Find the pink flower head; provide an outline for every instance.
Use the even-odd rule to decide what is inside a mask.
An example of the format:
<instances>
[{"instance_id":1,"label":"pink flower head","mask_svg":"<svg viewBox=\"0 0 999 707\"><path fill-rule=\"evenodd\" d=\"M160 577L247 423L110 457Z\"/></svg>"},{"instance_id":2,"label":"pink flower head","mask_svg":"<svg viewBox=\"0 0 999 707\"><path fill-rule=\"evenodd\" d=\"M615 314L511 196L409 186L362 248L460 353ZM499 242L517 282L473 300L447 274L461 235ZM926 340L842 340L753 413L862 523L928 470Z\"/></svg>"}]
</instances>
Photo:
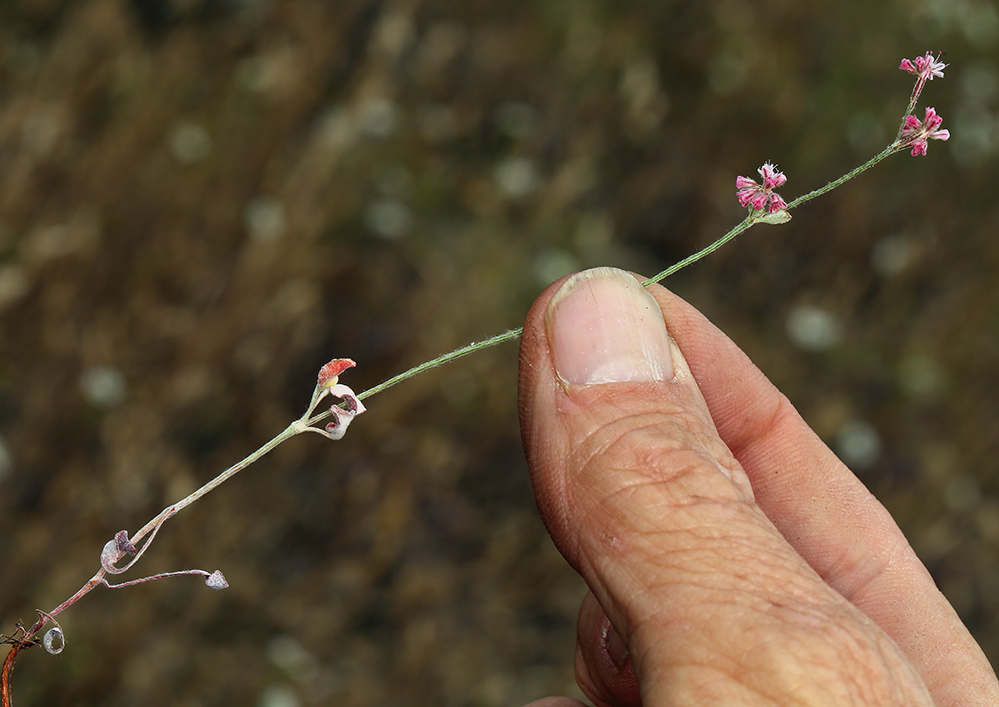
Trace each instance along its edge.
<instances>
[{"instance_id":1,"label":"pink flower head","mask_svg":"<svg viewBox=\"0 0 999 707\"><path fill-rule=\"evenodd\" d=\"M926 107L923 122L912 115L905 116L904 124L899 136L900 146L911 147L911 156L925 156L927 149L927 139L946 140L950 137L949 130L939 128L943 120L932 107Z\"/></svg>"},{"instance_id":2,"label":"pink flower head","mask_svg":"<svg viewBox=\"0 0 999 707\"><path fill-rule=\"evenodd\" d=\"M755 211L766 210L771 214L786 208L787 205L782 198L772 191L786 182L786 177L783 173L776 170L775 166L768 162L757 170L763 179L763 184L758 184L755 180L745 177L739 176L736 181L738 202L744 207L750 207Z\"/></svg>"},{"instance_id":3,"label":"pink flower head","mask_svg":"<svg viewBox=\"0 0 999 707\"><path fill-rule=\"evenodd\" d=\"M939 61L939 57L935 58L929 51L924 56L915 58L914 60L904 59L901 62L899 68L910 73L918 76L922 81L931 80L935 77L943 78L943 69L949 65Z\"/></svg>"}]
</instances>

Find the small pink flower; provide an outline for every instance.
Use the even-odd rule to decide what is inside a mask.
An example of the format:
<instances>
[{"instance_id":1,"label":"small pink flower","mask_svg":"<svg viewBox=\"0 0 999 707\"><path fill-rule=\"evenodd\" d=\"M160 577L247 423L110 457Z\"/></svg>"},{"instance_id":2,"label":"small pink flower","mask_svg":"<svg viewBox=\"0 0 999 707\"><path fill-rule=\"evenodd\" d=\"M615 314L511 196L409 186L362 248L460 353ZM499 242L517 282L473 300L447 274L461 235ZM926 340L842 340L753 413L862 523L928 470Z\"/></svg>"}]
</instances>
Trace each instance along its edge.
<instances>
[{"instance_id":1,"label":"small pink flower","mask_svg":"<svg viewBox=\"0 0 999 707\"><path fill-rule=\"evenodd\" d=\"M943 70L949 65L939 61L939 57L934 58L930 52L926 52L924 56L915 58L914 60L904 59L901 62L899 68L912 74L919 76L921 81L931 80L935 77L943 78Z\"/></svg>"},{"instance_id":2,"label":"small pink flower","mask_svg":"<svg viewBox=\"0 0 999 707\"><path fill-rule=\"evenodd\" d=\"M900 147L911 147L911 156L925 156L927 149L927 139L946 140L950 137L949 130L939 128L943 120L932 107L926 107L923 122L912 115L906 116L899 137Z\"/></svg>"},{"instance_id":3,"label":"small pink flower","mask_svg":"<svg viewBox=\"0 0 999 707\"><path fill-rule=\"evenodd\" d=\"M757 171L763 179L763 184L758 184L755 180L745 177L739 176L736 181L738 202L744 207L751 207L754 211L767 210L770 215L788 207L781 197L772 191L786 182L786 177L783 173L776 170L775 166L767 162Z\"/></svg>"}]
</instances>

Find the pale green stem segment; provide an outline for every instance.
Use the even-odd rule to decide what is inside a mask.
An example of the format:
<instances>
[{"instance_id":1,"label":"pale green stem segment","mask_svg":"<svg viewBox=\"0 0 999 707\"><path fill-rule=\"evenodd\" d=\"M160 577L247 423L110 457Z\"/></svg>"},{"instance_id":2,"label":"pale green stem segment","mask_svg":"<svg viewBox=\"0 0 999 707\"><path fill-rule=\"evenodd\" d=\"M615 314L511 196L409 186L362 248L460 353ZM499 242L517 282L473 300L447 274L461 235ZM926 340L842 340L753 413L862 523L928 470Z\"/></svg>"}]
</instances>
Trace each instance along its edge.
<instances>
[{"instance_id":1,"label":"pale green stem segment","mask_svg":"<svg viewBox=\"0 0 999 707\"><path fill-rule=\"evenodd\" d=\"M888 146L882 151L866 162L835 180L820 188L807 193L795 199L787 205L787 210L794 208L808 201L824 194L834 189L872 167L892 154L900 150L904 147L897 138L893 143Z\"/></svg>"},{"instance_id":2,"label":"pale green stem segment","mask_svg":"<svg viewBox=\"0 0 999 707\"><path fill-rule=\"evenodd\" d=\"M165 508L138 531L130 540L134 545L151 532L154 534L166 520L216 488L243 469L256 461L288 439L304 431L304 414L303 418L295 421L279 434L242 460L222 472L210 481L180 501ZM94 576L73 595L47 614L40 612L38 621L26 632L25 638L31 638L50 620L74 604L82 597L101 584L107 573L102 567ZM145 550L151 538L139 550L140 555Z\"/></svg>"},{"instance_id":3,"label":"pale green stem segment","mask_svg":"<svg viewBox=\"0 0 999 707\"><path fill-rule=\"evenodd\" d=\"M727 233L709 245L669 267L658 274L642 283L645 287L658 282L712 253L755 224L757 219L752 215L749 216Z\"/></svg>"},{"instance_id":4,"label":"pale green stem segment","mask_svg":"<svg viewBox=\"0 0 999 707\"><path fill-rule=\"evenodd\" d=\"M423 372L485 348L519 338L524 329L518 328L491 337L480 342L474 342L414 367L360 393L357 397L362 400Z\"/></svg>"}]
</instances>

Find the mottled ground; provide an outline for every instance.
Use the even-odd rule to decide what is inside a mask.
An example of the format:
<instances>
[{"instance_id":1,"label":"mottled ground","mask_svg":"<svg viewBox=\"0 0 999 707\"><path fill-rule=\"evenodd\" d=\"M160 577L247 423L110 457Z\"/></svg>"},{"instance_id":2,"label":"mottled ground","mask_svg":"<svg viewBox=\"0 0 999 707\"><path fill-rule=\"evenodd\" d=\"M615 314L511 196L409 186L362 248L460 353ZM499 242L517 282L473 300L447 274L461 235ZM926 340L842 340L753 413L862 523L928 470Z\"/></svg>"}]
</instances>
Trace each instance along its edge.
<instances>
[{"instance_id":1,"label":"mottled ground","mask_svg":"<svg viewBox=\"0 0 999 707\"><path fill-rule=\"evenodd\" d=\"M741 219L733 181L770 159L788 175L787 199L823 184L877 153L893 136L912 85L897 63L932 48L953 65L924 94L955 136L919 159L900 154L778 226L760 226L668 282L737 340L889 508L993 660L999 659L999 331L997 174L999 17L992 2L665 0L654 2L591 0L5 0L0 12L0 631L58 604L97 570L99 549L118 529L132 529L274 435L301 413L324 361L348 355L360 363L342 379L359 391L448 349L516 326L543 285L571 270L605 263L652 274L712 241ZM142 563L145 572L221 567L232 587L216 594L189 577L91 595L62 616L69 644L62 656L22 653L15 676L15 704L27 705L436 705L516 705L552 692L571 693L575 611L584 588L552 548L534 508L518 437L515 401L517 344L507 343L379 393L342 442L298 437L168 523Z\"/></svg>"}]
</instances>

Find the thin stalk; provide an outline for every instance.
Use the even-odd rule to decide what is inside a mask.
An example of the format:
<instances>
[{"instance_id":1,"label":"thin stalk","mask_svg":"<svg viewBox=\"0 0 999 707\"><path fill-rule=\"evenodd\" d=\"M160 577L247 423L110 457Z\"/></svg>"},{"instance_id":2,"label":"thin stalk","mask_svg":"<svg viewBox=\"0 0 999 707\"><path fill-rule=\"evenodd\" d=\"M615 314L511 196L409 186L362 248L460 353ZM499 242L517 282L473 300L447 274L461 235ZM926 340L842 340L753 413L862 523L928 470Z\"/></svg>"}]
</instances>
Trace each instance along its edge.
<instances>
[{"instance_id":1,"label":"thin stalk","mask_svg":"<svg viewBox=\"0 0 999 707\"><path fill-rule=\"evenodd\" d=\"M491 337L479 342L474 342L416 366L360 393L357 397L361 400L383 391L401 382L425 371L439 366L464 356L495 345L519 338L524 328L518 328ZM310 420L310 425L329 414L328 413Z\"/></svg>"},{"instance_id":2,"label":"thin stalk","mask_svg":"<svg viewBox=\"0 0 999 707\"><path fill-rule=\"evenodd\" d=\"M271 451L286 440L302 431L295 422L269 441L243 459L222 472L198 489L180 501L165 508L155 517L148 522L130 539L133 544L137 542L168 519L219 486L233 476Z\"/></svg>"},{"instance_id":3,"label":"thin stalk","mask_svg":"<svg viewBox=\"0 0 999 707\"><path fill-rule=\"evenodd\" d=\"M362 400L381 392L403 381L413 377L425 371L442 365L464 356L520 337L523 331L522 326L488 338L479 342L474 342L416 366L360 393L357 397ZM733 229L710 245L677 263L644 282L644 286L655 283L710 254L747 229L756 221L750 216ZM314 424L328 416L328 411L309 419L309 424Z\"/></svg>"},{"instance_id":4,"label":"thin stalk","mask_svg":"<svg viewBox=\"0 0 999 707\"><path fill-rule=\"evenodd\" d=\"M693 263L712 253L749 228L757 221L751 214L730 231L709 245L669 267L641 284L646 287L660 281Z\"/></svg>"},{"instance_id":5,"label":"thin stalk","mask_svg":"<svg viewBox=\"0 0 999 707\"><path fill-rule=\"evenodd\" d=\"M835 180L830 182L824 186L798 197L788 204L786 208L789 210L826 193L855 177L901 149L903 148L896 140L879 153L866 162Z\"/></svg>"},{"instance_id":6,"label":"thin stalk","mask_svg":"<svg viewBox=\"0 0 999 707\"><path fill-rule=\"evenodd\" d=\"M182 500L165 508L156 516L144 525L130 540L135 544L151 532L155 532L165 521L219 486L240 471L259 459L289 438L301 432L300 421L297 421L242 460L231 466ZM53 617L57 616L99 585L105 583L106 570L102 568L74 594L54 609L38 619L25 633L25 638L31 638ZM145 550L152 538L140 548L139 555Z\"/></svg>"},{"instance_id":7,"label":"thin stalk","mask_svg":"<svg viewBox=\"0 0 999 707\"><path fill-rule=\"evenodd\" d=\"M4 707L12 707L11 684L11 674L13 670L17 655L23 648L33 645L30 641L24 640L20 640L11 642L11 648L3 663L2 670L0 673L0 704Z\"/></svg>"}]
</instances>

